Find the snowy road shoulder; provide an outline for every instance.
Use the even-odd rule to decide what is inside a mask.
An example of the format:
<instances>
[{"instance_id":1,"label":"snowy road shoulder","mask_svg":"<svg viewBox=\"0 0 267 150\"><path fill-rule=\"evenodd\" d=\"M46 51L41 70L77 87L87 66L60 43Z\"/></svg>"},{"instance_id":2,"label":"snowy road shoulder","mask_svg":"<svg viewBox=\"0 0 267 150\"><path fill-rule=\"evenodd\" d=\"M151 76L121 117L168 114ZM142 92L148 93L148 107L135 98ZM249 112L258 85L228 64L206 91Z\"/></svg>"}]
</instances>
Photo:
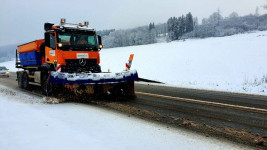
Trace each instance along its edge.
<instances>
[{"instance_id":1,"label":"snowy road shoulder","mask_svg":"<svg viewBox=\"0 0 267 150\"><path fill-rule=\"evenodd\" d=\"M55 105L42 103L42 98L35 97L1 86L0 87L0 149L7 150L19 149L23 150L38 149L42 150L57 149L113 149L119 150L120 149L192 149L245 149L248 147L238 146L237 144L199 135L191 132L155 124L132 117L86 104L68 103L64 103Z\"/></svg>"}]
</instances>

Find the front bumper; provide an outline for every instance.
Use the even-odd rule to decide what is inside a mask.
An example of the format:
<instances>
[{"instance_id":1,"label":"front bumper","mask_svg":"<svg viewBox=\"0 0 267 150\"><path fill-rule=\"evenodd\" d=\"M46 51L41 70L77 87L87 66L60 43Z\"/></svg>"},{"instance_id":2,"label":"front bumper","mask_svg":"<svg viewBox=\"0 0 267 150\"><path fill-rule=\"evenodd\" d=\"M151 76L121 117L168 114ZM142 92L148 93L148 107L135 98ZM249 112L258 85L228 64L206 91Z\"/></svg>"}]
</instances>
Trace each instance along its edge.
<instances>
[{"instance_id":1,"label":"front bumper","mask_svg":"<svg viewBox=\"0 0 267 150\"><path fill-rule=\"evenodd\" d=\"M138 75L136 70L132 70L128 71L125 71L117 73L69 73L55 72L51 72L49 82L50 80L50 83L66 85L79 85L98 84L110 84L127 82L134 81L138 79Z\"/></svg>"}]
</instances>

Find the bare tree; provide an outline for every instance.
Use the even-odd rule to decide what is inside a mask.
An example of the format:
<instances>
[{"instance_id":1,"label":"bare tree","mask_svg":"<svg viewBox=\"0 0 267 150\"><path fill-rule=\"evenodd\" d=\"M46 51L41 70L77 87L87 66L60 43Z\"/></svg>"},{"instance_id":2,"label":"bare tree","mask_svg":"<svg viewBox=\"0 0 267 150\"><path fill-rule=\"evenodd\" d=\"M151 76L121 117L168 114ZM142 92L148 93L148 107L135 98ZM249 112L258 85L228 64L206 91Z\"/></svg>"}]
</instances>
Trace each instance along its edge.
<instances>
[{"instance_id":1,"label":"bare tree","mask_svg":"<svg viewBox=\"0 0 267 150\"><path fill-rule=\"evenodd\" d=\"M259 7L257 5L255 12L255 16L259 16Z\"/></svg>"},{"instance_id":2,"label":"bare tree","mask_svg":"<svg viewBox=\"0 0 267 150\"><path fill-rule=\"evenodd\" d=\"M199 25L198 20L198 18L196 17L193 18L194 26L195 27Z\"/></svg>"},{"instance_id":3,"label":"bare tree","mask_svg":"<svg viewBox=\"0 0 267 150\"><path fill-rule=\"evenodd\" d=\"M222 21L223 18L220 13L220 12L219 8L218 11L213 13L213 14L210 15L207 21L209 22L207 23L211 23L219 25L221 19ZM203 20L201 21L205 21L207 20Z\"/></svg>"},{"instance_id":4,"label":"bare tree","mask_svg":"<svg viewBox=\"0 0 267 150\"><path fill-rule=\"evenodd\" d=\"M267 9L267 0L266 1L266 5L263 6L264 9Z\"/></svg>"},{"instance_id":5,"label":"bare tree","mask_svg":"<svg viewBox=\"0 0 267 150\"><path fill-rule=\"evenodd\" d=\"M236 12L232 12L229 16L229 18L237 18L238 17L238 13Z\"/></svg>"},{"instance_id":6,"label":"bare tree","mask_svg":"<svg viewBox=\"0 0 267 150\"><path fill-rule=\"evenodd\" d=\"M218 19L217 22L218 20L217 25L219 25L219 21L223 18L222 17L220 13L220 9L218 7L218 9L217 16L218 14L217 19ZM220 19L220 17L221 17L221 18Z\"/></svg>"}]
</instances>

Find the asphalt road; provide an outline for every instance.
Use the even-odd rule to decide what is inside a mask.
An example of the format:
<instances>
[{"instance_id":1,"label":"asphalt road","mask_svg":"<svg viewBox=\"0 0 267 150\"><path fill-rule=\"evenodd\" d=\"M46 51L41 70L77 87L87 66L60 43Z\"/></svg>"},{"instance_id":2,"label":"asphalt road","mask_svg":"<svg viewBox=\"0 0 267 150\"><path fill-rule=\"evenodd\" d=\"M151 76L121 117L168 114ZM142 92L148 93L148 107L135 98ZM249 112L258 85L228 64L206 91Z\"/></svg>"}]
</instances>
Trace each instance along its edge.
<instances>
[{"instance_id":1,"label":"asphalt road","mask_svg":"<svg viewBox=\"0 0 267 150\"><path fill-rule=\"evenodd\" d=\"M247 131L265 136L267 135L267 114L265 113L262 114L258 113L249 112L241 110L235 110L228 108L223 108L218 107L192 103L182 102L154 97L144 96L138 94L135 100L124 102L130 105L140 108L180 118L184 118L190 120L213 126L225 126ZM175 97L195 99L210 102L214 102L242 106L257 108L267 110L267 96L260 96L244 94L230 93L214 91L202 90L179 88L154 85L146 84L140 84L136 83L135 90L137 91L155 94L164 95Z\"/></svg>"},{"instance_id":2,"label":"asphalt road","mask_svg":"<svg viewBox=\"0 0 267 150\"><path fill-rule=\"evenodd\" d=\"M246 94L233 93L216 91L202 90L194 89L190 89L173 87L169 87L162 85L160 87L160 84L156 85L146 84L140 84L136 83L135 90L138 91L150 93L155 94L166 95L175 97L188 98L201 100L206 101L216 102L228 104L238 105L252 107L258 108L267 109L267 96L252 95Z\"/></svg>"}]
</instances>

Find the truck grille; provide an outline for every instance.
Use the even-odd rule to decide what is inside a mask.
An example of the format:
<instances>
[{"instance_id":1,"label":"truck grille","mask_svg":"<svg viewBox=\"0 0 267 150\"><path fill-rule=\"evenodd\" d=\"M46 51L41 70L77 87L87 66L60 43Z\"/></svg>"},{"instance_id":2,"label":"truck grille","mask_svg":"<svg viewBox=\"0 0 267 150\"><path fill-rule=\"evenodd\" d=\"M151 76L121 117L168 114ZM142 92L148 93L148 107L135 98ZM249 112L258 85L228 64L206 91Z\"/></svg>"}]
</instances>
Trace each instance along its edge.
<instances>
[{"instance_id":1,"label":"truck grille","mask_svg":"<svg viewBox=\"0 0 267 150\"><path fill-rule=\"evenodd\" d=\"M67 66L62 66L61 71L63 72L67 72L71 73L76 72L74 73L78 72L76 73L85 72L101 72L100 67L97 63L97 59L67 59L66 61L65 59L66 65Z\"/></svg>"}]
</instances>

